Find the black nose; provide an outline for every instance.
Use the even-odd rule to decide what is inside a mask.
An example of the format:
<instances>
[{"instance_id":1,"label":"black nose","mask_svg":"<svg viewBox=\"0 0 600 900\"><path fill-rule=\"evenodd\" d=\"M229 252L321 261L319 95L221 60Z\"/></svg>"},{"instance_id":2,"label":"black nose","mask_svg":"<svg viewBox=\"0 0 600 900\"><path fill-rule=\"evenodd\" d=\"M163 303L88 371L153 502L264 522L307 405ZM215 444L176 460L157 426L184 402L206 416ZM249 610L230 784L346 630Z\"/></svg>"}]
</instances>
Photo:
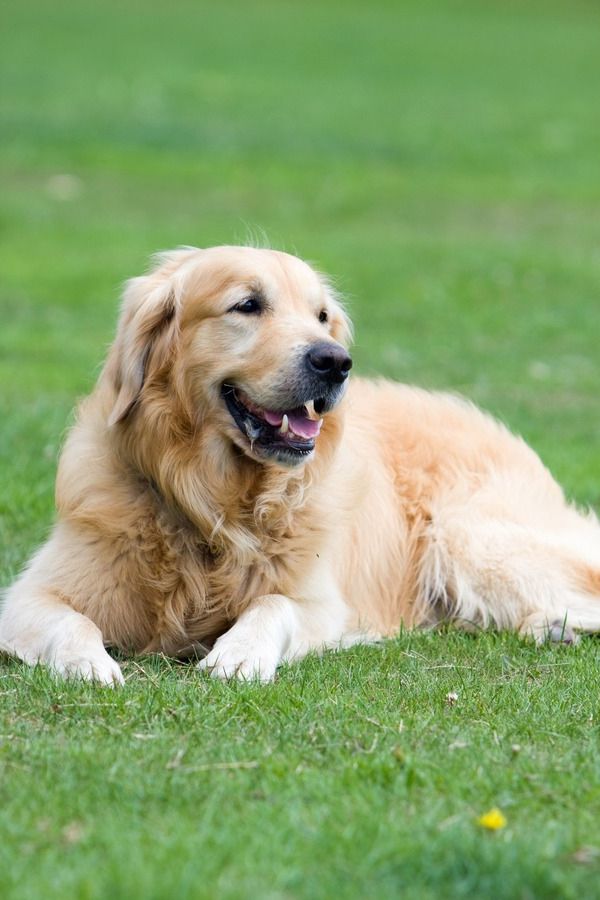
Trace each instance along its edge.
<instances>
[{"instance_id":1,"label":"black nose","mask_svg":"<svg viewBox=\"0 0 600 900\"><path fill-rule=\"evenodd\" d=\"M311 346L306 354L306 362L309 370L331 383L341 383L348 377L348 373L352 365L352 360L348 353L341 345L331 342L320 342Z\"/></svg>"}]
</instances>

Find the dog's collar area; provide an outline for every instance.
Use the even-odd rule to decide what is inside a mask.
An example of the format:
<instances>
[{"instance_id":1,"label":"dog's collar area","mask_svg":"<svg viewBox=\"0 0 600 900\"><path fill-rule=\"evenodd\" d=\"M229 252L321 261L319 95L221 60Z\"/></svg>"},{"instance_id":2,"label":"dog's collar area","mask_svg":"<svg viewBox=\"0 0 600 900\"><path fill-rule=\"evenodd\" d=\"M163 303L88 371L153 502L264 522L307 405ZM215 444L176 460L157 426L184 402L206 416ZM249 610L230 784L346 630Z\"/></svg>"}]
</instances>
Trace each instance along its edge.
<instances>
[{"instance_id":1,"label":"dog's collar area","mask_svg":"<svg viewBox=\"0 0 600 900\"><path fill-rule=\"evenodd\" d=\"M323 421L320 415L326 404L322 398L307 401L304 405L287 410L269 410L259 407L245 394L233 385L225 382L222 387L221 392L226 405L236 425L249 442L252 451L258 451L261 455L278 457L286 463L303 461L312 452Z\"/></svg>"}]
</instances>

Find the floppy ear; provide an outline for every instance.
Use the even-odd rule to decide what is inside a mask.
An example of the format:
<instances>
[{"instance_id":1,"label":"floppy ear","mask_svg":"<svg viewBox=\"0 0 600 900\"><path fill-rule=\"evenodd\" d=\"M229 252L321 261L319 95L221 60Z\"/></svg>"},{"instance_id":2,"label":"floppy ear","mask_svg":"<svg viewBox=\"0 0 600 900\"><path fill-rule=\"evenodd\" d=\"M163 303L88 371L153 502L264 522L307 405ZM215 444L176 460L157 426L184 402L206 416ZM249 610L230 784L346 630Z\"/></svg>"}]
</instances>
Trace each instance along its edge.
<instances>
[{"instance_id":1,"label":"floppy ear","mask_svg":"<svg viewBox=\"0 0 600 900\"><path fill-rule=\"evenodd\" d=\"M116 356L114 374L117 397L108 421L109 427L125 419L139 398L147 372L150 356L160 342L163 346L170 345L175 336L178 302L175 289L170 280L149 275L129 280L124 296L123 308L114 349ZM166 332L170 332L162 342Z\"/></svg>"}]
</instances>

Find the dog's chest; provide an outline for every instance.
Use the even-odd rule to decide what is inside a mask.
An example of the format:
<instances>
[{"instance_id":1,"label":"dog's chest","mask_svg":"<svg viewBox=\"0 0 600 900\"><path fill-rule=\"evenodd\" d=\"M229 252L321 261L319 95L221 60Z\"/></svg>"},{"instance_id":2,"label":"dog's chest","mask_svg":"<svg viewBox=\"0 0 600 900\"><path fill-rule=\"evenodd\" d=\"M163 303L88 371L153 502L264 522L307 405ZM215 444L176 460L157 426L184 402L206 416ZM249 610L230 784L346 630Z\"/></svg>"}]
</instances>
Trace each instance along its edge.
<instances>
[{"instance_id":1,"label":"dog's chest","mask_svg":"<svg viewBox=\"0 0 600 900\"><path fill-rule=\"evenodd\" d=\"M235 547L226 548L219 553L205 553L202 562L204 576L206 584L206 603L209 608L218 607L230 610L235 616L239 615L251 600L261 595L289 591L296 567L296 555L290 541L282 537L276 541L266 540L256 549L252 551Z\"/></svg>"},{"instance_id":2,"label":"dog's chest","mask_svg":"<svg viewBox=\"0 0 600 900\"><path fill-rule=\"evenodd\" d=\"M145 602L152 605L152 638L141 639L145 650L158 650L175 655L187 652L195 644L211 641L225 631L239 616L253 599L266 594L285 593L289 587L294 566L294 556L285 540L272 547L270 542L249 553L247 548L235 547L223 547L219 552L211 551L207 545L196 541L179 539L170 548L170 552L162 557L163 566L160 574L154 569L154 588L151 601L147 593Z\"/></svg>"},{"instance_id":3,"label":"dog's chest","mask_svg":"<svg viewBox=\"0 0 600 900\"><path fill-rule=\"evenodd\" d=\"M289 595L292 591L303 563L294 551L293 543L286 535L280 535L276 541L268 540L252 552L235 547L224 548L221 552L211 552L205 547L199 548L195 555L195 576L187 591L186 616L185 628L187 635L197 640L215 636L234 622L253 600L263 595L278 593ZM203 586L203 592L193 588L200 582Z\"/></svg>"},{"instance_id":4,"label":"dog's chest","mask_svg":"<svg viewBox=\"0 0 600 900\"><path fill-rule=\"evenodd\" d=\"M166 652L173 653L195 642L209 641L227 629L256 598L268 594L293 596L310 562L318 553L319 533L315 530L301 529L300 533L294 528L284 525L278 528L258 530L231 529L228 535L216 546L212 546L191 528L160 529L165 545L160 555L163 570L159 578L154 568L153 581L158 590L154 594L154 643Z\"/></svg>"}]
</instances>

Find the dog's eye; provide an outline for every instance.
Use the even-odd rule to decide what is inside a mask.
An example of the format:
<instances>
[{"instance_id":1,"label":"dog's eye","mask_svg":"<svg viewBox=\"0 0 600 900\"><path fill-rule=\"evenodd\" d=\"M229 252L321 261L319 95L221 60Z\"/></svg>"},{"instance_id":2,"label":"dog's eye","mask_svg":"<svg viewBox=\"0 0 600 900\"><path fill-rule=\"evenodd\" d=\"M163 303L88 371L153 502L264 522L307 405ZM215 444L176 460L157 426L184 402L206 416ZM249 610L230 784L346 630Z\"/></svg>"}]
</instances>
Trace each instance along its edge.
<instances>
[{"instance_id":1,"label":"dog's eye","mask_svg":"<svg viewBox=\"0 0 600 900\"><path fill-rule=\"evenodd\" d=\"M250 297L245 300L233 306L230 311L239 312L245 314L256 314L261 312L262 308L260 300L256 297Z\"/></svg>"},{"instance_id":2,"label":"dog's eye","mask_svg":"<svg viewBox=\"0 0 600 900\"><path fill-rule=\"evenodd\" d=\"M318 317L319 321L319 322L324 323L328 322L329 318L328 314L326 310L321 310Z\"/></svg>"}]
</instances>

